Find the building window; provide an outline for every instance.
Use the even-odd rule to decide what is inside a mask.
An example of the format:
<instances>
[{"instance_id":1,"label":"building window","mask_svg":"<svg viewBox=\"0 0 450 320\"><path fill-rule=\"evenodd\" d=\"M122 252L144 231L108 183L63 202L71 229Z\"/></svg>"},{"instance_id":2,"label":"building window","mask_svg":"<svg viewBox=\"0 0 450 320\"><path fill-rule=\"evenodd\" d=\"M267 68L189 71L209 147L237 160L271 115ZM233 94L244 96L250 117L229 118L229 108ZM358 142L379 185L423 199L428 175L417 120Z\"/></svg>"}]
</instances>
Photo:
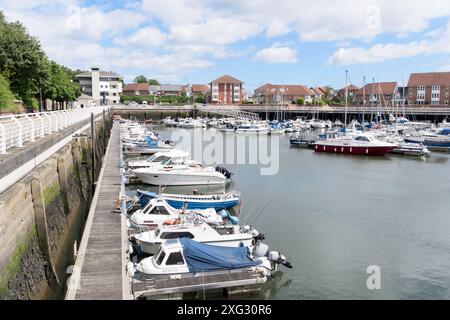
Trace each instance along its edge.
<instances>
[{"instance_id":1,"label":"building window","mask_svg":"<svg viewBox=\"0 0 450 320\"><path fill-rule=\"evenodd\" d=\"M445 105L448 105L449 103L449 101L447 100L445 100Z\"/></svg>"},{"instance_id":2,"label":"building window","mask_svg":"<svg viewBox=\"0 0 450 320\"><path fill-rule=\"evenodd\" d=\"M425 86L418 86L417 89L419 91L425 91Z\"/></svg>"},{"instance_id":3,"label":"building window","mask_svg":"<svg viewBox=\"0 0 450 320\"><path fill-rule=\"evenodd\" d=\"M433 91L439 91L440 90L440 86L438 85L433 85L432 88Z\"/></svg>"}]
</instances>

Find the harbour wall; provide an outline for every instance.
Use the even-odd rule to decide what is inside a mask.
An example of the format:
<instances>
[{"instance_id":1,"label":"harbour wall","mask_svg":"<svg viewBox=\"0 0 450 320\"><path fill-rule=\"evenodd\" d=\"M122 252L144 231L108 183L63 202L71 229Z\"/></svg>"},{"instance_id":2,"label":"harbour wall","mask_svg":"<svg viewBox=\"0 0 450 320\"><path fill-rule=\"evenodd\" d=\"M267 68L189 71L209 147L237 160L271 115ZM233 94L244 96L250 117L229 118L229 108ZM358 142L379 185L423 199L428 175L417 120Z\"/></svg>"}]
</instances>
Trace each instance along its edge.
<instances>
[{"instance_id":1,"label":"harbour wall","mask_svg":"<svg viewBox=\"0 0 450 320\"><path fill-rule=\"evenodd\" d=\"M87 129L14 185L0 195L0 299L59 299L64 297L67 275L66 270L74 261L78 243L81 237L93 192L92 172L93 168L90 129ZM94 147L94 174L98 175L109 137L112 123L110 116L95 122Z\"/></svg>"}]
</instances>

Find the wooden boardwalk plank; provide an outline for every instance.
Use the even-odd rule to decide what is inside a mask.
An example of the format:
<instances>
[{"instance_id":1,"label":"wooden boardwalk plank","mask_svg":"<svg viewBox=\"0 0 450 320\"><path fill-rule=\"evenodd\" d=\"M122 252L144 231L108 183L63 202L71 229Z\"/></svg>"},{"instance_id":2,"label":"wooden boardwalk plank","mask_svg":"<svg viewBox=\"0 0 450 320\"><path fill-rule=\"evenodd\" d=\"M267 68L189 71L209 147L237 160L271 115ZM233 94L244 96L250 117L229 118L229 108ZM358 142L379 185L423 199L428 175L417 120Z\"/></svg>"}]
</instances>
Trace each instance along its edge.
<instances>
[{"instance_id":1,"label":"wooden boardwalk plank","mask_svg":"<svg viewBox=\"0 0 450 320\"><path fill-rule=\"evenodd\" d=\"M118 198L121 187L120 164L120 139L119 126L114 123L110 139L110 143L108 151L104 158L106 163L103 169L103 177L100 185L97 185L98 191L98 197L95 209L83 263L80 275L80 283L74 299L82 300L105 299L122 299L123 292L122 281L123 272L122 267L121 220L120 213L114 211L114 200Z\"/></svg>"}]
</instances>

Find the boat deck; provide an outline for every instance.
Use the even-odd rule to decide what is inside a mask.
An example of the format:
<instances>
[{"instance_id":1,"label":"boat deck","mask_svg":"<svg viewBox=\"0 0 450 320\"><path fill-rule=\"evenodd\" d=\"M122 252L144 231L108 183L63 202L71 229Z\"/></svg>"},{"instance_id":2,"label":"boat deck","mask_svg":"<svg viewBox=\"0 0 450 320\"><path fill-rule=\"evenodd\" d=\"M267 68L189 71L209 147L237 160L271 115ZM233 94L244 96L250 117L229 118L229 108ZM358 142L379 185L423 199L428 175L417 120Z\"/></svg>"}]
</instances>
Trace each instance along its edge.
<instances>
[{"instance_id":1,"label":"boat deck","mask_svg":"<svg viewBox=\"0 0 450 320\"><path fill-rule=\"evenodd\" d=\"M85 300L108 299L127 299L131 298L128 275L126 273L126 254L127 242L125 217L121 215L114 202L118 200L122 188L121 173L121 150L119 125L114 123L110 140L98 180L96 189L77 257L74 267L74 272L71 277L66 299Z\"/></svg>"},{"instance_id":2,"label":"boat deck","mask_svg":"<svg viewBox=\"0 0 450 320\"><path fill-rule=\"evenodd\" d=\"M264 283L267 281L267 277L260 272L255 272L244 271L240 272L234 272L219 274L187 277L178 279L157 279L139 280L135 279L132 285L132 289L135 299L180 293L191 292L215 289L219 289L235 287L256 285Z\"/></svg>"}]
</instances>

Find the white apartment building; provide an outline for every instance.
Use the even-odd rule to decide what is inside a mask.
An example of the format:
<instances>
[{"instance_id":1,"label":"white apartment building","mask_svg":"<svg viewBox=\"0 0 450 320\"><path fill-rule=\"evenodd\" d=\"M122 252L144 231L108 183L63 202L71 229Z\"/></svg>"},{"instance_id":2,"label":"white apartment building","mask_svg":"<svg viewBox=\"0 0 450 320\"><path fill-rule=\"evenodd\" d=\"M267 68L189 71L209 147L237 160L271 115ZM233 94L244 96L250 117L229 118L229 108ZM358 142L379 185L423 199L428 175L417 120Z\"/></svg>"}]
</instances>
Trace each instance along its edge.
<instances>
[{"instance_id":1,"label":"white apartment building","mask_svg":"<svg viewBox=\"0 0 450 320\"><path fill-rule=\"evenodd\" d=\"M108 105L120 103L120 97L122 93L122 81L123 77L115 73L102 71L97 67L93 67L90 72L85 72L75 76L80 85L84 94L91 96L97 105Z\"/></svg>"}]
</instances>

